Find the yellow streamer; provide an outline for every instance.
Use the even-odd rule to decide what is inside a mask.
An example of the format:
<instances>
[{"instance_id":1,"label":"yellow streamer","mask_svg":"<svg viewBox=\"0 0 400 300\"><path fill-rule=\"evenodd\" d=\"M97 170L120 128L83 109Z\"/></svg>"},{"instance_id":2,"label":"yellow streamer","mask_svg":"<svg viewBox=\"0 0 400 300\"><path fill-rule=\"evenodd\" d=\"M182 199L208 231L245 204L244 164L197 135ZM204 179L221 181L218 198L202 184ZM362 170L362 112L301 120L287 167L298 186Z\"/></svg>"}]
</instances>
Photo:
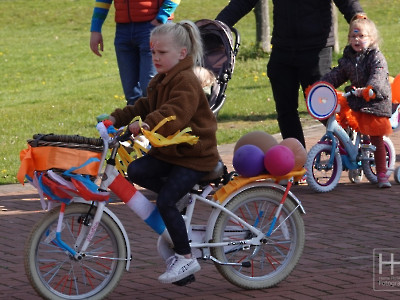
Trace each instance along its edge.
<instances>
[{"instance_id":1,"label":"yellow streamer","mask_svg":"<svg viewBox=\"0 0 400 300\"><path fill-rule=\"evenodd\" d=\"M176 116L171 116L166 118L161 121L150 131L146 130L142 128L142 132L144 136L148 139L153 147L160 147L167 146L175 144L186 143L193 145L198 142L199 137L192 135L188 134L191 130L190 126L180 131L178 131L174 134L167 137L164 137L156 132L161 126L170 121L176 119ZM141 121L140 117L135 117L134 121L138 120L141 127Z\"/></svg>"},{"instance_id":2,"label":"yellow streamer","mask_svg":"<svg viewBox=\"0 0 400 300\"><path fill-rule=\"evenodd\" d=\"M175 144L184 143L188 143L192 145L198 142L199 137L189 134L192 128L188 127L170 136L164 137L156 132L161 126L170 121L176 119L176 116L172 116L165 118L161 121L150 131L143 129L141 129L143 134L149 141L153 147L161 147L170 145ZM116 160L116 167L121 174L125 175L127 171L127 167L135 158L139 158L143 156L143 153L147 153L148 149L143 147L139 143L133 142L133 149L136 157L132 157L126 150L124 147L120 147L118 151L119 159ZM132 122L138 121L140 127L142 127L142 121L139 115L132 120ZM128 131L128 126L124 129Z\"/></svg>"}]
</instances>

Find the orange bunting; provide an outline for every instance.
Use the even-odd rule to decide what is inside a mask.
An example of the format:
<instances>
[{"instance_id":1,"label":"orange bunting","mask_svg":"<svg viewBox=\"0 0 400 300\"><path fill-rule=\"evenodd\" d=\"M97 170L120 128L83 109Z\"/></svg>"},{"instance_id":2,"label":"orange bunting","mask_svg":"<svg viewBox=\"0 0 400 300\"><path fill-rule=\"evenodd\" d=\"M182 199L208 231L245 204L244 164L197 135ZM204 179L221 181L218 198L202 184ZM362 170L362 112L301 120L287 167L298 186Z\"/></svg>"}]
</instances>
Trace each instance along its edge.
<instances>
[{"instance_id":1,"label":"orange bunting","mask_svg":"<svg viewBox=\"0 0 400 300\"><path fill-rule=\"evenodd\" d=\"M391 82L392 96L392 102L396 104L399 104L400 102L400 74L398 74L394 79L392 83Z\"/></svg>"}]
</instances>

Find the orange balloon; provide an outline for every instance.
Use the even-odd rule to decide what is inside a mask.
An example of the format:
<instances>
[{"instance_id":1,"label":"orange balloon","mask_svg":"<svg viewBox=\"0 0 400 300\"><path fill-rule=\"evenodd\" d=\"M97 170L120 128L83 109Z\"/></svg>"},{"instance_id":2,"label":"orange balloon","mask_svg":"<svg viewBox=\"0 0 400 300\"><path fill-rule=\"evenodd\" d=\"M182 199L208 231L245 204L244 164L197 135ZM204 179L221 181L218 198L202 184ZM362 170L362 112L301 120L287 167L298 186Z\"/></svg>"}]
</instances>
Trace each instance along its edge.
<instances>
[{"instance_id":1,"label":"orange balloon","mask_svg":"<svg viewBox=\"0 0 400 300\"><path fill-rule=\"evenodd\" d=\"M241 137L237 142L234 148L234 153L235 153L237 149L244 145L249 144L254 145L258 147L265 153L273 146L278 144L278 141L271 135L263 131L254 131L246 134Z\"/></svg>"},{"instance_id":2,"label":"orange balloon","mask_svg":"<svg viewBox=\"0 0 400 300\"><path fill-rule=\"evenodd\" d=\"M400 74L398 74L394 79L391 85L392 93L392 102L395 103L400 103Z\"/></svg>"},{"instance_id":3,"label":"orange balloon","mask_svg":"<svg viewBox=\"0 0 400 300\"><path fill-rule=\"evenodd\" d=\"M295 164L293 168L293 171L297 171L302 169L306 161L307 157L307 153L301 142L294 138L286 138L281 141L280 144L281 145L288 147L293 152L295 160Z\"/></svg>"}]
</instances>

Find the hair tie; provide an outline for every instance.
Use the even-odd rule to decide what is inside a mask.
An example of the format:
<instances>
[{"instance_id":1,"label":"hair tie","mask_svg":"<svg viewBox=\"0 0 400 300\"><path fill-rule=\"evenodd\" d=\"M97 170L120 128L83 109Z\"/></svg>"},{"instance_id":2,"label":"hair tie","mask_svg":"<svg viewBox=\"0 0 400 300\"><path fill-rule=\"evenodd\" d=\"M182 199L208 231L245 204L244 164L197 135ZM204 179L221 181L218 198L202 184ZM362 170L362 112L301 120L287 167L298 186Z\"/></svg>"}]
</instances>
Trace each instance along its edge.
<instances>
[{"instance_id":1,"label":"hair tie","mask_svg":"<svg viewBox=\"0 0 400 300\"><path fill-rule=\"evenodd\" d=\"M366 14L364 13L356 13L352 18L350 22L350 23L356 20L359 20L364 19L364 20L368 19Z\"/></svg>"}]
</instances>

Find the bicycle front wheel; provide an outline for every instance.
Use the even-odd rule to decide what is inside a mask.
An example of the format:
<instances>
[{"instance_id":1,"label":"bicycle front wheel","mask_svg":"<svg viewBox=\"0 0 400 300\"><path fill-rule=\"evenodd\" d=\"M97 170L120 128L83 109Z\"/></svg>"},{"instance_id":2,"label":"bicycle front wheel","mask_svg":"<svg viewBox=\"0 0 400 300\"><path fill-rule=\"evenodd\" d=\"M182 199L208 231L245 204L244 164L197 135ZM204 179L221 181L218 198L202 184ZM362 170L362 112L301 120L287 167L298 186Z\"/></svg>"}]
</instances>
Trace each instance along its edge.
<instances>
[{"instance_id":1,"label":"bicycle front wheel","mask_svg":"<svg viewBox=\"0 0 400 300\"><path fill-rule=\"evenodd\" d=\"M31 284L40 296L47 299L100 299L105 297L117 286L126 265L126 245L122 234L119 228L108 214L103 214L98 227L85 256L80 260L75 259L70 253L60 247L55 239L55 234L60 210L58 206L46 214L33 228L25 247L25 270ZM89 214L89 205L75 203L66 207L63 220L61 237L66 244L73 248L81 231L91 225L96 209L95 207ZM89 224L85 226L82 221L88 214Z\"/></svg>"},{"instance_id":2,"label":"bicycle front wheel","mask_svg":"<svg viewBox=\"0 0 400 300\"><path fill-rule=\"evenodd\" d=\"M340 179L342 171L342 160L339 152L335 152L333 158L331 156L332 145L328 144L317 144L312 147L307 156L307 159L304 167L307 171L306 172L306 181L310 188L317 192L329 192L333 190L337 185ZM332 159L333 159L331 166L330 163Z\"/></svg>"},{"instance_id":3,"label":"bicycle front wheel","mask_svg":"<svg viewBox=\"0 0 400 300\"><path fill-rule=\"evenodd\" d=\"M244 245L236 242L245 239L250 239L254 236L248 229L244 227L225 213L221 212L217 219L213 234L213 242L233 242L228 246L211 248L211 254L220 261L224 263L234 263L238 265L223 265L215 263L216 267L223 277L236 286L247 289L260 289L272 287L287 277L295 267L302 253L305 240L305 230L303 220L299 211L288 198L284 205L270 236L265 235L265 240L259 245ZM282 194L270 188L258 187L241 192L229 201L226 208L240 217L248 223L258 228L267 234L282 197ZM248 266L239 264L246 262Z\"/></svg>"}]
</instances>

